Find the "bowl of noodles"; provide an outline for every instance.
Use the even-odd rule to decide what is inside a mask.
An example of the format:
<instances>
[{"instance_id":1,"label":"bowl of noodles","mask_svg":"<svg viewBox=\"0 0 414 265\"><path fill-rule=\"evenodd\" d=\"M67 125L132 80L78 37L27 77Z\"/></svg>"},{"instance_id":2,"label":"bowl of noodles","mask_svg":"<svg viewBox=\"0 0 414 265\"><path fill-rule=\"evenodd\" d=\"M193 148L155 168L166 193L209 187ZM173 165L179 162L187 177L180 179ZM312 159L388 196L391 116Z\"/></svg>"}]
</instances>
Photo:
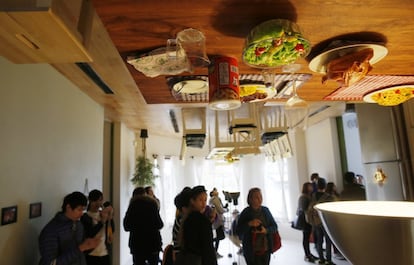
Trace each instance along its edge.
<instances>
[{"instance_id":1,"label":"bowl of noodles","mask_svg":"<svg viewBox=\"0 0 414 265\"><path fill-rule=\"evenodd\" d=\"M414 84L410 85L401 85L384 88L378 90L372 91L364 95L363 100L369 103L376 103L382 106L395 106L405 102L410 99L414 97Z\"/></svg>"}]
</instances>

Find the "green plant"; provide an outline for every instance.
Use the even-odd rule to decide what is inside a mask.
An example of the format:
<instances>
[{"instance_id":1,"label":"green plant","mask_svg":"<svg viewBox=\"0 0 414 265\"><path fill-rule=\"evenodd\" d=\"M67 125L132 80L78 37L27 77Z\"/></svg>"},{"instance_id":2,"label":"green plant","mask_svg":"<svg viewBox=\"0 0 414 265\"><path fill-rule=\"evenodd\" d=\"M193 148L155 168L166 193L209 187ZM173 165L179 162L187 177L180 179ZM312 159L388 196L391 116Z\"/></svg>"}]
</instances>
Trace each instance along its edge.
<instances>
[{"instance_id":1,"label":"green plant","mask_svg":"<svg viewBox=\"0 0 414 265\"><path fill-rule=\"evenodd\" d=\"M135 171L135 172L132 179L131 178L132 183L136 186L153 186L154 184L154 180L157 176L153 174L153 172L154 164L147 158L143 156L138 156L136 160Z\"/></svg>"}]
</instances>

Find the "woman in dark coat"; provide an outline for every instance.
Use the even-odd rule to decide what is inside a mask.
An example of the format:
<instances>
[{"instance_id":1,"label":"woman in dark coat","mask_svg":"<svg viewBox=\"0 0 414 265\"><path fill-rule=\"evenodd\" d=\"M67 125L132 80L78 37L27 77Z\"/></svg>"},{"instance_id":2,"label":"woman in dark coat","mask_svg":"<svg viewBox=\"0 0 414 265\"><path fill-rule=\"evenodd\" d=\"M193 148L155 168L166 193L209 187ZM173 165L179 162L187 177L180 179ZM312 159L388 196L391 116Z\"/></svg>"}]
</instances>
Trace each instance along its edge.
<instances>
[{"instance_id":1,"label":"woman in dark coat","mask_svg":"<svg viewBox=\"0 0 414 265\"><path fill-rule=\"evenodd\" d=\"M303 234L302 243L305 254L304 260L313 263L317 258L313 256L310 250L310 238L312 230L312 226L308 223L306 221L304 214L308 207L310 203L311 199L311 195L313 191L313 184L310 182L305 182L302 187L302 192L298 200L298 206L296 214L299 215L297 216L302 215L303 217L303 230L302 228Z\"/></svg>"},{"instance_id":2,"label":"woman in dark coat","mask_svg":"<svg viewBox=\"0 0 414 265\"><path fill-rule=\"evenodd\" d=\"M144 265L148 263L150 265L157 265L159 261L159 254L162 249L162 242L160 230L163 226L163 223L159 214L157 203L151 198L145 195L145 191L144 188L137 188L134 192L134 196L131 200L130 204L124 218L123 222L125 230L130 232L129 243L130 250L133 257L133 261L134 265Z\"/></svg>"},{"instance_id":3,"label":"woman in dark coat","mask_svg":"<svg viewBox=\"0 0 414 265\"><path fill-rule=\"evenodd\" d=\"M253 188L249 190L247 201L248 205L241 213L238 220L236 231L239 237L242 241L243 248L243 252L247 265L269 265L273 242L272 233L276 232L278 229L277 225L269 209L262 205L262 196L260 188ZM256 233L255 237L264 237L263 244L264 253L257 253L253 244L253 233Z\"/></svg>"},{"instance_id":4,"label":"woman in dark coat","mask_svg":"<svg viewBox=\"0 0 414 265\"><path fill-rule=\"evenodd\" d=\"M175 265L217 265L216 252L213 245L213 239L212 226L210 220L202 213L207 205L207 194L204 186L197 186L192 189L190 203L191 211L182 223L181 229L181 250L178 255Z\"/></svg>"}]
</instances>

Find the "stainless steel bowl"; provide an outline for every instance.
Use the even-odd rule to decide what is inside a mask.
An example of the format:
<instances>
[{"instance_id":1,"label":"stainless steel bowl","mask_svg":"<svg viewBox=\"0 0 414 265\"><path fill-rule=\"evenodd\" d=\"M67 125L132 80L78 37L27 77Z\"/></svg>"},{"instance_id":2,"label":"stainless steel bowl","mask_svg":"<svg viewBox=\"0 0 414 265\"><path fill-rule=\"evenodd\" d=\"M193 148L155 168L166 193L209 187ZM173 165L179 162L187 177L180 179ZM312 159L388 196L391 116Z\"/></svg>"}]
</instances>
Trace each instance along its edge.
<instances>
[{"instance_id":1,"label":"stainless steel bowl","mask_svg":"<svg viewBox=\"0 0 414 265\"><path fill-rule=\"evenodd\" d=\"M322 203L315 206L318 211L324 226L334 243L345 257L354 265L367 265L371 264L380 265L387 265L391 264L406 265L414 264L414 202L388 201L346 201L342 202L332 202Z\"/></svg>"}]
</instances>

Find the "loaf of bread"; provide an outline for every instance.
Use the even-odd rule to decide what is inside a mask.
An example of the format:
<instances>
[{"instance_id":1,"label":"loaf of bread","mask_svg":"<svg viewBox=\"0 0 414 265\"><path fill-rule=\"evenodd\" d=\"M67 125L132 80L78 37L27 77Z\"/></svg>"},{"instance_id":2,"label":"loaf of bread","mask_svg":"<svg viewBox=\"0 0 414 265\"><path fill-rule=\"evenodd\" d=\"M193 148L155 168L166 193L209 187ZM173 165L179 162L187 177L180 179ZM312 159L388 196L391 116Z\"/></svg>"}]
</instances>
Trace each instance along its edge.
<instances>
[{"instance_id":1,"label":"loaf of bread","mask_svg":"<svg viewBox=\"0 0 414 265\"><path fill-rule=\"evenodd\" d=\"M333 80L338 82L342 88L342 85L346 87L354 84L364 78L372 69L370 62L373 56L374 52L372 48L367 48L350 53L332 60L327 64L327 71L326 75L322 77L322 83L324 83L328 80Z\"/></svg>"}]
</instances>

